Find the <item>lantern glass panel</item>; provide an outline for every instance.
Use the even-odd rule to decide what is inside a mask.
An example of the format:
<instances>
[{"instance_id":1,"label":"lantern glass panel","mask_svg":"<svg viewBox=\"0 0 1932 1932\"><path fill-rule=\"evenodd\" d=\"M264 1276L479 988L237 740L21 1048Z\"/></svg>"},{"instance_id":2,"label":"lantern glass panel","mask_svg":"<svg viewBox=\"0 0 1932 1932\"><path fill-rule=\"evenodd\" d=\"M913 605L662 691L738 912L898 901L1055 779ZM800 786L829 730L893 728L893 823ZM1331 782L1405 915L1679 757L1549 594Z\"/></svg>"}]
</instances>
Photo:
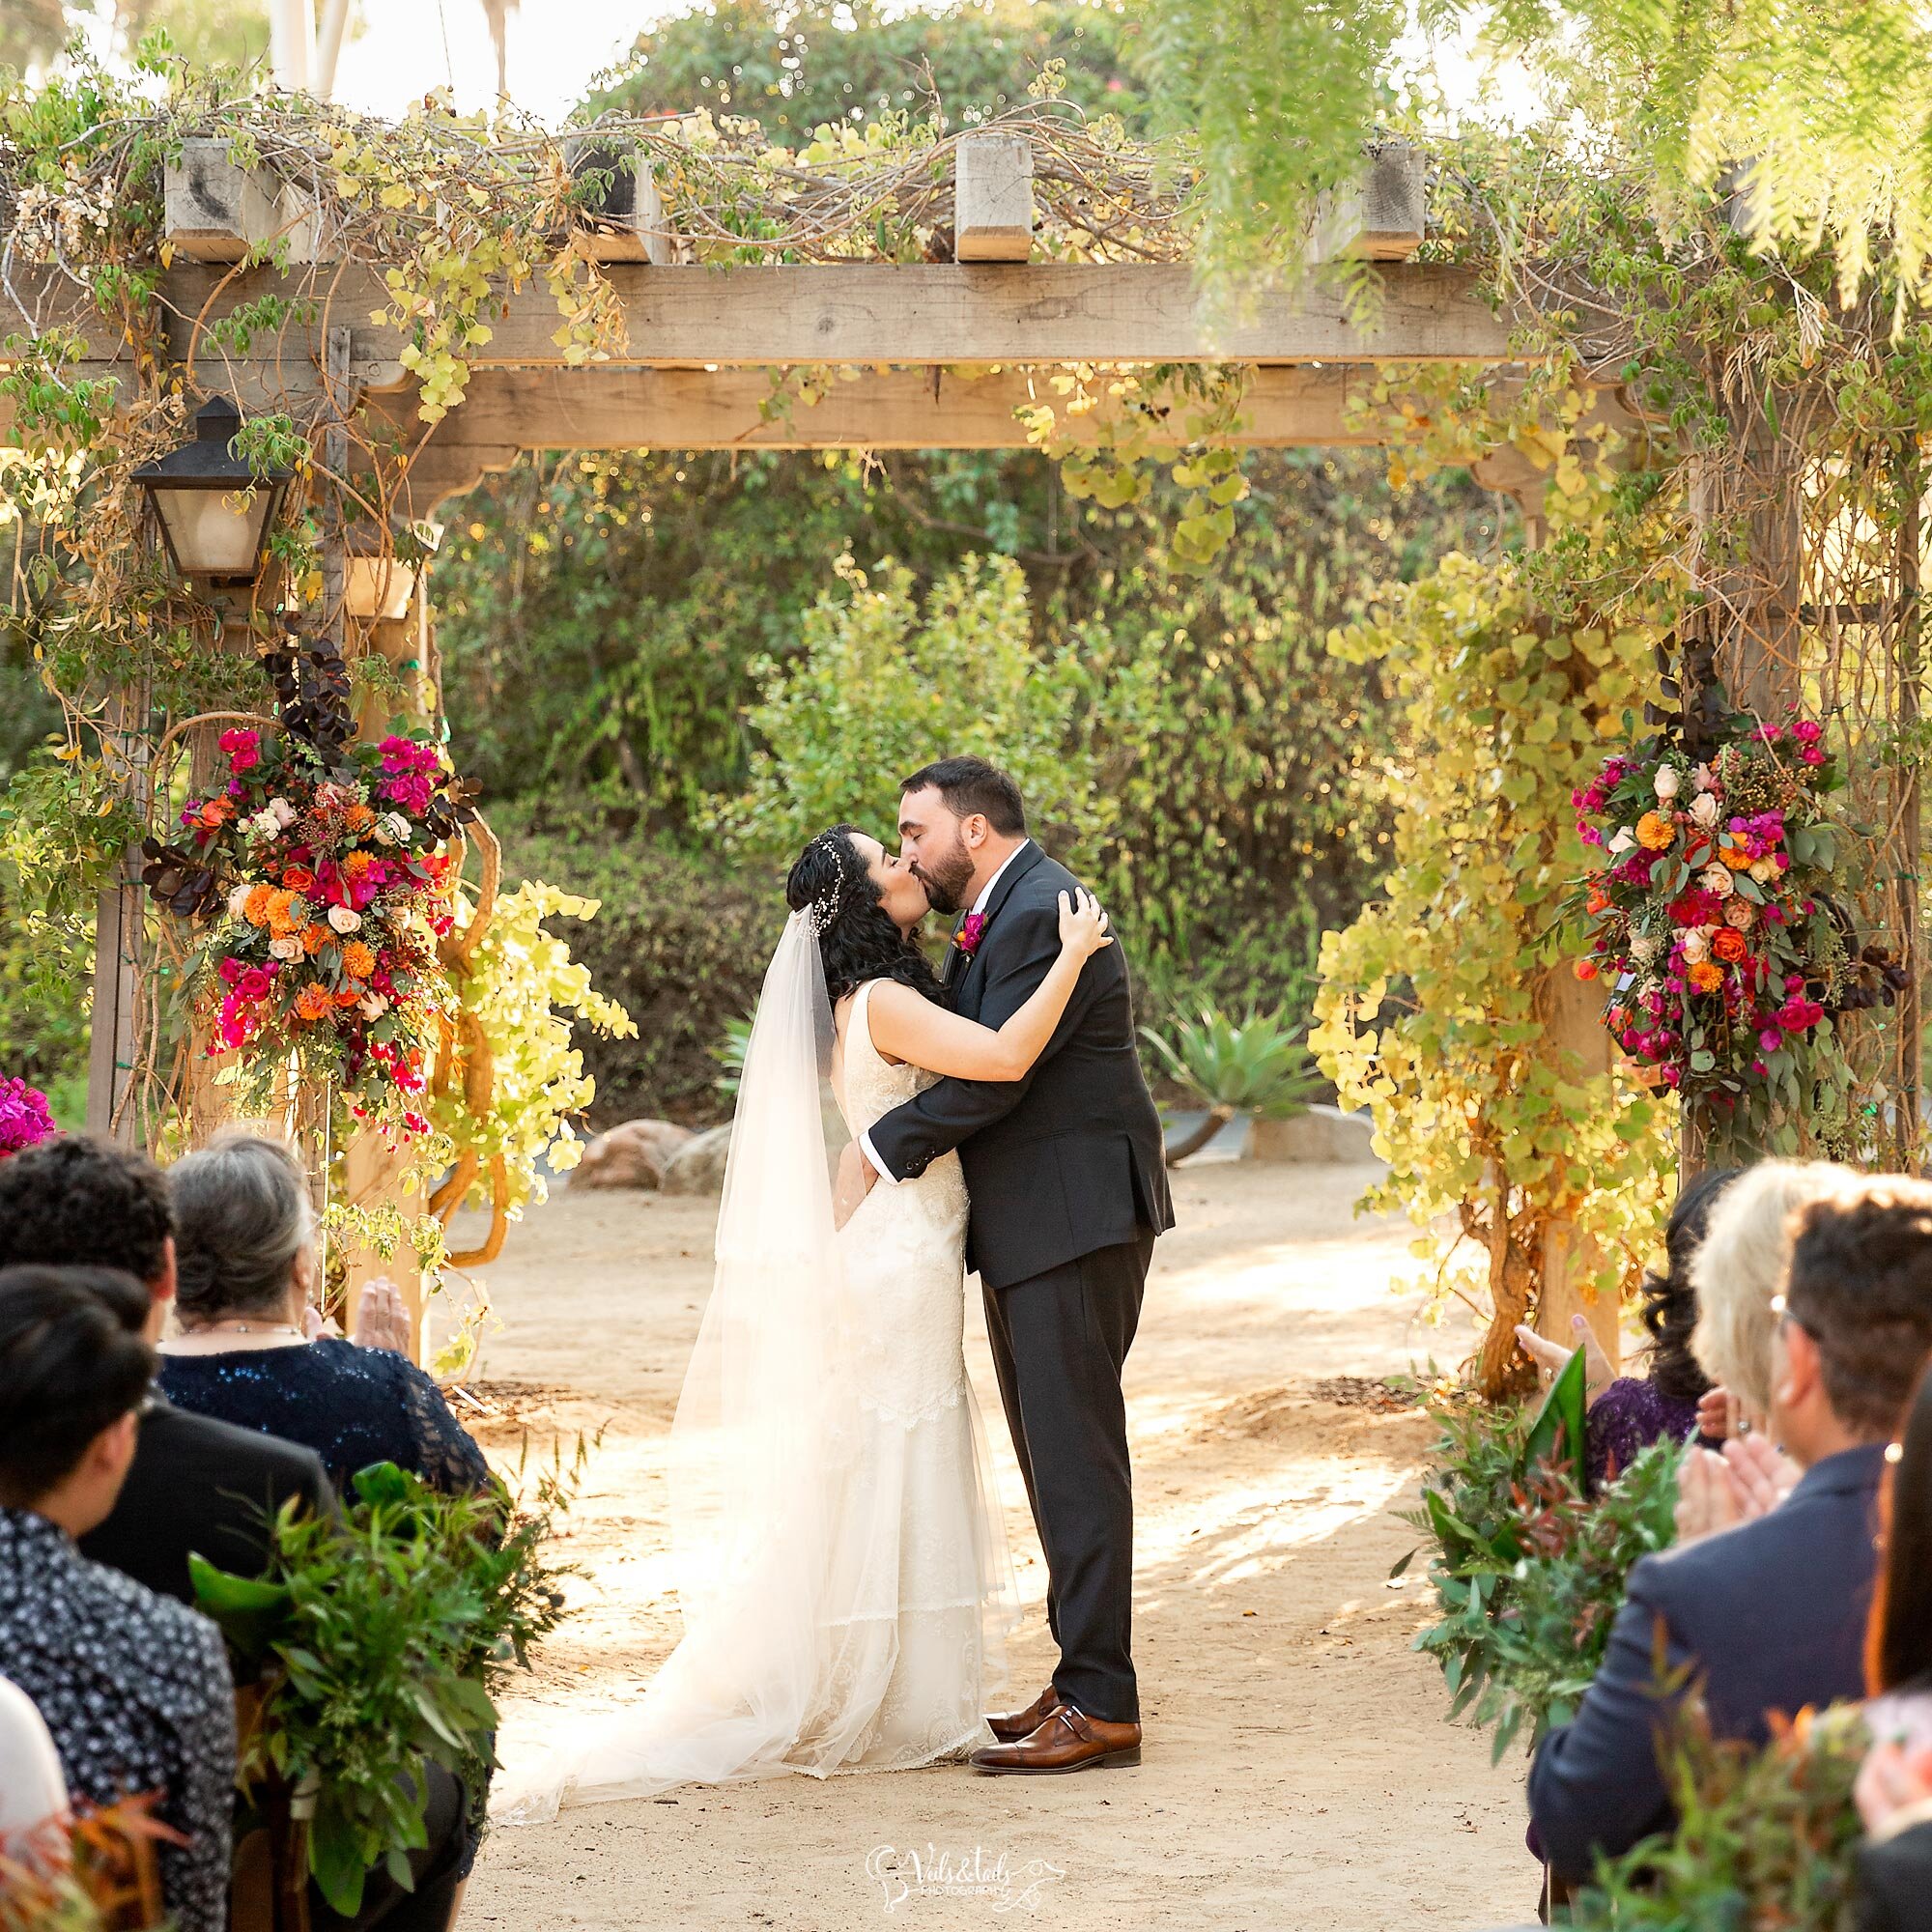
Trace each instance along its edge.
<instances>
[{"instance_id":1,"label":"lantern glass panel","mask_svg":"<svg viewBox=\"0 0 1932 1932\"><path fill-rule=\"evenodd\" d=\"M261 539L276 492L261 486L239 497L226 489L185 489L161 486L154 491L156 507L164 524L178 565L186 576L245 581L255 575Z\"/></svg>"}]
</instances>

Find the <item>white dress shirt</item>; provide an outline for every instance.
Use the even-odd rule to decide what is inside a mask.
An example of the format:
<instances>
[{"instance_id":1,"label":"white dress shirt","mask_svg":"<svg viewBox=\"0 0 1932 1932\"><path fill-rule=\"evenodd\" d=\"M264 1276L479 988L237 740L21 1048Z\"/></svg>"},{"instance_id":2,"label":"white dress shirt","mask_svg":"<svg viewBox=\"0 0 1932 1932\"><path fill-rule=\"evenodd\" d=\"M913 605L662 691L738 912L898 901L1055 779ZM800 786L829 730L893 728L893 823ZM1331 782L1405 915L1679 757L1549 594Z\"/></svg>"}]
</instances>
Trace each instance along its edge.
<instances>
[{"instance_id":1,"label":"white dress shirt","mask_svg":"<svg viewBox=\"0 0 1932 1932\"><path fill-rule=\"evenodd\" d=\"M1000 880L1014 862L1033 842L1029 838L1021 841L994 872L977 897L967 916L972 917L983 914ZM867 1161L877 1176L888 1184L898 1185L898 1178L891 1173L877 1154L868 1130L860 1136L859 1144Z\"/></svg>"}]
</instances>

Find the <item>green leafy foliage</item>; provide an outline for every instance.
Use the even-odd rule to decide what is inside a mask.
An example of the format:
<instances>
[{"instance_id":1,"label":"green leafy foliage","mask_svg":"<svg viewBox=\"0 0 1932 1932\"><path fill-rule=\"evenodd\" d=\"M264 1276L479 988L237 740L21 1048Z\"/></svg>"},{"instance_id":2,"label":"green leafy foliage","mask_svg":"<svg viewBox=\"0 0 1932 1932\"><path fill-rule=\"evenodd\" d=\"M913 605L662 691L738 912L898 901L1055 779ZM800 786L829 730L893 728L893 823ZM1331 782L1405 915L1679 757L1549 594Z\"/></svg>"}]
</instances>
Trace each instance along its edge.
<instances>
[{"instance_id":1,"label":"green leafy foliage","mask_svg":"<svg viewBox=\"0 0 1932 1932\"><path fill-rule=\"evenodd\" d=\"M1073 722L1086 680L1072 651L1037 651L1025 578L1010 557L967 555L919 601L911 570L889 559L869 574L844 558L837 566L847 593L823 597L805 619L801 657L786 666L768 660L755 668L762 696L747 716L756 739L746 793L720 812L721 829L738 849L789 860L813 833L847 819L885 841L896 838L898 780L935 756L971 753L996 760L1015 778L1029 803L1030 828L1076 867L1085 863L1099 826L1091 763L1075 747Z\"/></svg>"},{"instance_id":2,"label":"green leafy foliage","mask_svg":"<svg viewBox=\"0 0 1932 1932\"><path fill-rule=\"evenodd\" d=\"M1493 1730L1492 1756L1498 1761L1525 1730L1532 1746L1550 1726L1568 1721L1602 1659L1632 1565L1673 1542L1680 1444L1654 1442L1587 1500L1574 1480L1583 1443L1583 1352L1577 1350L1533 1416L1526 1406L1437 1404L1433 1411L1442 1431L1420 1508L1405 1517L1434 1540L1427 1575L1442 1615L1416 1638L1415 1647L1436 1658L1453 1699L1449 1715Z\"/></svg>"},{"instance_id":3,"label":"green leafy foliage","mask_svg":"<svg viewBox=\"0 0 1932 1932\"><path fill-rule=\"evenodd\" d=\"M1858 1707L1836 1706L1778 1725L1764 1748L1713 1740L1700 1711L1688 1712L1670 1756L1670 1782L1678 1822L1672 1833L1645 1840L1619 1859L1600 1864L1595 1884L1572 1901L1571 1925L1596 1932L1679 1932L1694 1927L1803 1927L1807 1932L1850 1932L1857 1921L1855 1853L1864 1838L1852 1790L1870 1740Z\"/></svg>"},{"instance_id":4,"label":"green leafy foliage","mask_svg":"<svg viewBox=\"0 0 1932 1932\"><path fill-rule=\"evenodd\" d=\"M728 1022L752 1009L783 922L784 902L769 870L741 871L647 835L626 816L555 807L492 814L504 847L505 875L565 877L600 902L599 915L576 936L574 952L602 989L623 1006L638 1029L635 1039L576 1029L572 1043L597 1086L591 1120L600 1127L641 1116L661 1116L702 1126L722 1118L713 1047Z\"/></svg>"},{"instance_id":5,"label":"green leafy foliage","mask_svg":"<svg viewBox=\"0 0 1932 1932\"><path fill-rule=\"evenodd\" d=\"M1324 1086L1306 1050L1301 1028L1279 1012L1250 1012L1239 1021L1218 1009L1207 1007L1194 1018L1178 1018L1166 1034L1145 1027L1141 1033L1166 1073L1193 1096L1212 1110L1248 1114L1266 1119L1287 1119L1303 1112Z\"/></svg>"},{"instance_id":6,"label":"green leafy foliage","mask_svg":"<svg viewBox=\"0 0 1932 1932\"><path fill-rule=\"evenodd\" d=\"M469 1776L473 1798L497 1720L492 1691L513 1668L522 1668L560 1616L559 1576L547 1551L558 1519L573 1493L580 1465L545 1472L521 1500L499 1485L479 1494L442 1494L391 1463L375 1464L357 1475L341 1524L299 1514L292 1503L274 1520L272 1562L260 1579L237 1576L190 1558L198 1605L222 1628L242 1680L259 1684L262 1702L237 1775L244 1793L265 1779L315 1793L310 1866L328 1904L347 1917L358 1910L367 1871L382 1864L407 1886L406 1852L424 1845L422 1759Z\"/></svg>"}]
</instances>

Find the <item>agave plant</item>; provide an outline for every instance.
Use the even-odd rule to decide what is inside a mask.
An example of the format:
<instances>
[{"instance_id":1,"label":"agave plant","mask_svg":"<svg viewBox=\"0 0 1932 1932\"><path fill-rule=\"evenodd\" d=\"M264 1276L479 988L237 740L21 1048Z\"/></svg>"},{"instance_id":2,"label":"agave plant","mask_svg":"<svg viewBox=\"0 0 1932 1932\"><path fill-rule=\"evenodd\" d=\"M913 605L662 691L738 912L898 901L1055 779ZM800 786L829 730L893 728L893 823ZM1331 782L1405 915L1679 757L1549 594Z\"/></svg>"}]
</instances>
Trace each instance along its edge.
<instances>
[{"instance_id":1,"label":"agave plant","mask_svg":"<svg viewBox=\"0 0 1932 1932\"><path fill-rule=\"evenodd\" d=\"M1207 1107L1208 1117L1199 1128L1169 1147L1166 1158L1170 1166L1202 1148L1237 1113L1279 1120L1301 1114L1323 1086L1303 1040L1303 1027L1290 1023L1280 1009L1236 1020L1209 1006L1196 1017L1178 1019L1170 1037L1146 1027L1141 1031L1166 1072Z\"/></svg>"}]
</instances>

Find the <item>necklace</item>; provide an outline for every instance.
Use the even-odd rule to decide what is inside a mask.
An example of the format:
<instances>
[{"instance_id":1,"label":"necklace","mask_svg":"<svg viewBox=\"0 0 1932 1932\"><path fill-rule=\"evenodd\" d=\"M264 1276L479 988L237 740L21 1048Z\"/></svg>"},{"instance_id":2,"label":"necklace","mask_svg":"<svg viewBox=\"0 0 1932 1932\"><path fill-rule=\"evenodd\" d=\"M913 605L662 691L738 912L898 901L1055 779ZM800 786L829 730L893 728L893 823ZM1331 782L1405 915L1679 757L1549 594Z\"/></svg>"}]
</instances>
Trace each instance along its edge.
<instances>
[{"instance_id":1,"label":"necklace","mask_svg":"<svg viewBox=\"0 0 1932 1932\"><path fill-rule=\"evenodd\" d=\"M233 1320L195 1325L185 1332L190 1336L220 1332L246 1333L284 1333L306 1339L302 1330L294 1323L254 1323L238 1320Z\"/></svg>"}]
</instances>

